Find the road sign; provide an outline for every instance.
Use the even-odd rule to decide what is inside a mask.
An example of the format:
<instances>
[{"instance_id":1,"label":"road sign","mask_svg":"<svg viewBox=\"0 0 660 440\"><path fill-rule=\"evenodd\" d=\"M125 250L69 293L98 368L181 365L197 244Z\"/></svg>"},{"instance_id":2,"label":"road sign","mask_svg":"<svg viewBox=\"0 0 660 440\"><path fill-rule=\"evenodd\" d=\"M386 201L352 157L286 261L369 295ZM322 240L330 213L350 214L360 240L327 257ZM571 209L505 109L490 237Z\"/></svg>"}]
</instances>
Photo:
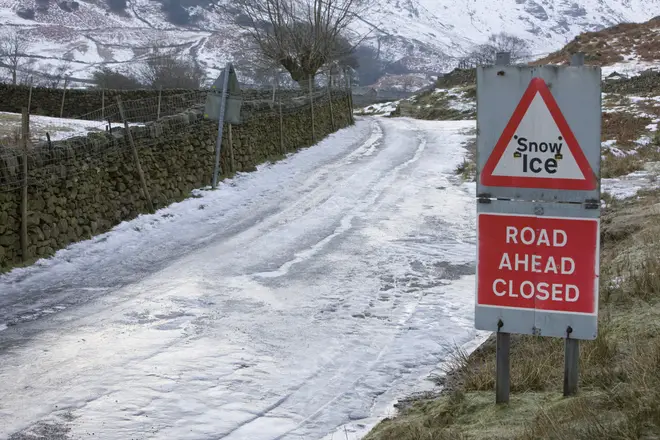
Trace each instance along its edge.
<instances>
[{"instance_id":1,"label":"road sign","mask_svg":"<svg viewBox=\"0 0 660 440\"><path fill-rule=\"evenodd\" d=\"M599 210L586 210L580 204L518 202L514 201L498 201L494 203L478 205L477 228L477 269L475 325L476 329L547 336L566 337L567 328L572 327L571 337L577 339L595 339L597 332L597 322L600 236L599 231ZM500 320L504 326L498 329Z\"/></svg>"},{"instance_id":2,"label":"road sign","mask_svg":"<svg viewBox=\"0 0 660 440\"><path fill-rule=\"evenodd\" d=\"M558 189L571 190L592 190L597 188L597 180L579 144L543 78L536 77L531 79L527 88L480 174L481 182L486 185L508 187Z\"/></svg>"},{"instance_id":3,"label":"road sign","mask_svg":"<svg viewBox=\"0 0 660 440\"><path fill-rule=\"evenodd\" d=\"M477 68L477 124L478 128L477 151L477 194L482 197L525 200L580 202L587 200L599 201L600 145L601 116L600 68L595 66L496 66Z\"/></svg>"},{"instance_id":4,"label":"road sign","mask_svg":"<svg viewBox=\"0 0 660 440\"><path fill-rule=\"evenodd\" d=\"M584 67L584 53L573 54L571 66L509 67L510 53L498 53L495 66L477 67L477 266L475 316L475 328L496 332L496 403L508 403L510 388L510 333L518 333L565 338L564 397L577 393L578 379L579 339L596 339L598 323L600 184L599 176L601 112L600 71L599 67Z\"/></svg>"},{"instance_id":5,"label":"road sign","mask_svg":"<svg viewBox=\"0 0 660 440\"><path fill-rule=\"evenodd\" d=\"M480 213L478 217L479 254L477 297L479 305L525 309L536 309L557 312L589 314L596 313L596 280L598 272L598 219L581 219L486 213Z\"/></svg>"},{"instance_id":6,"label":"road sign","mask_svg":"<svg viewBox=\"0 0 660 440\"><path fill-rule=\"evenodd\" d=\"M224 121L235 125L241 124L241 109L243 102L240 86L233 64L229 63L222 71L211 87L206 97L204 113L204 119L219 120L223 99L225 102ZM224 90L225 75L228 74L226 90Z\"/></svg>"}]
</instances>

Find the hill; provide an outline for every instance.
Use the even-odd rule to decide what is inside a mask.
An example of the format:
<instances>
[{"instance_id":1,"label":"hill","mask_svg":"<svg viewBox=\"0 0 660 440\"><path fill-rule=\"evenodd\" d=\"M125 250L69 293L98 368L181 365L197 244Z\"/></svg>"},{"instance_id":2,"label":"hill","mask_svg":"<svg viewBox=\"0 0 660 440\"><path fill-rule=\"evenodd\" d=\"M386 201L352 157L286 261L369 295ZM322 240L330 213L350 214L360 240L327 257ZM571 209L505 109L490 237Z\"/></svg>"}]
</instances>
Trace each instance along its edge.
<instances>
[{"instance_id":1,"label":"hill","mask_svg":"<svg viewBox=\"0 0 660 440\"><path fill-rule=\"evenodd\" d=\"M634 74L646 69L659 69L658 60L660 60L660 15L648 21L640 23L624 23L596 32L586 32L577 36L568 44L558 51L552 53L534 62L533 65L548 64L567 64L572 53L585 52L585 64L603 66L603 77Z\"/></svg>"},{"instance_id":2,"label":"hill","mask_svg":"<svg viewBox=\"0 0 660 440\"><path fill-rule=\"evenodd\" d=\"M0 26L17 30L30 42L29 54L34 61L34 70L51 71L60 67L74 77L85 79L97 67L103 65L128 71L145 57L149 47L171 48L190 54L199 61L210 76L214 77L227 60L232 60L238 65L246 80L253 79L260 74L252 68L253 62L247 38L232 24L238 13L230 0L79 0L24 0L0 0ZM472 0L466 3L447 0L377 0L367 15L358 18L353 29L358 34L370 33L365 43L385 66L381 69L363 78L369 85L377 81L379 75L412 72L435 74L455 67L458 59L476 44L484 42L491 33L502 31L514 34L528 41L534 53L546 53L564 44L580 32L593 31L621 22L646 20L660 12L660 0L592 0L552 2L545 0Z\"/></svg>"},{"instance_id":3,"label":"hill","mask_svg":"<svg viewBox=\"0 0 660 440\"><path fill-rule=\"evenodd\" d=\"M652 100L656 96L660 96L660 16L641 23L623 23L595 32L586 32L579 35L561 49L530 63L532 65L555 64L561 65L568 63L572 54L578 52L585 52L585 64L601 66L603 80L602 91L610 96L604 96L604 104L616 107L616 102L620 101L620 95L642 96ZM423 119L449 120L458 119L471 119L475 117L475 96L476 70L457 68L434 81L433 85L419 92L412 97L359 110L359 114L385 114L395 116L407 116ZM638 100L635 105L646 105L643 100ZM612 123L606 119L605 126Z\"/></svg>"}]
</instances>

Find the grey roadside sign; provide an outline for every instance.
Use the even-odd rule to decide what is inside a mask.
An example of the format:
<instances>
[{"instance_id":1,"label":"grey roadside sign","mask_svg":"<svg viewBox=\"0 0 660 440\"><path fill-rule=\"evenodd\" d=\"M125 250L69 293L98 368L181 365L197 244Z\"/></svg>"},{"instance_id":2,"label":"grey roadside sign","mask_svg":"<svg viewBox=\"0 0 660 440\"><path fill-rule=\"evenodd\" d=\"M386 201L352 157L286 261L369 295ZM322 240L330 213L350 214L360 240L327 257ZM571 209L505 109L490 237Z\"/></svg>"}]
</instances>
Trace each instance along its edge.
<instances>
[{"instance_id":1,"label":"grey roadside sign","mask_svg":"<svg viewBox=\"0 0 660 440\"><path fill-rule=\"evenodd\" d=\"M600 237L601 78L600 67L583 65L583 54L575 54L570 66L509 66L509 54L499 53L495 66L477 67L477 266L475 312L475 328L497 332L496 403L504 403L509 401L510 334L514 333L565 338L564 396L577 393L579 348L579 339L595 339L597 335Z\"/></svg>"},{"instance_id":2,"label":"grey roadside sign","mask_svg":"<svg viewBox=\"0 0 660 440\"><path fill-rule=\"evenodd\" d=\"M219 120L222 106L222 100L226 102L224 117L224 121L232 124L241 124L241 109L243 102L239 82L233 65L230 62L222 71L218 78L214 81L206 98L204 116L207 119ZM225 75L227 71L228 75L225 91Z\"/></svg>"},{"instance_id":3,"label":"grey roadside sign","mask_svg":"<svg viewBox=\"0 0 660 440\"><path fill-rule=\"evenodd\" d=\"M215 157L215 161L212 179L212 189L217 188L218 180L221 169L220 163L224 122L237 124L240 123L240 115L241 107L243 102L241 97L239 83L232 63L227 63L221 74L216 80L207 95L204 114L204 118L218 120L218 132L216 140Z\"/></svg>"}]
</instances>

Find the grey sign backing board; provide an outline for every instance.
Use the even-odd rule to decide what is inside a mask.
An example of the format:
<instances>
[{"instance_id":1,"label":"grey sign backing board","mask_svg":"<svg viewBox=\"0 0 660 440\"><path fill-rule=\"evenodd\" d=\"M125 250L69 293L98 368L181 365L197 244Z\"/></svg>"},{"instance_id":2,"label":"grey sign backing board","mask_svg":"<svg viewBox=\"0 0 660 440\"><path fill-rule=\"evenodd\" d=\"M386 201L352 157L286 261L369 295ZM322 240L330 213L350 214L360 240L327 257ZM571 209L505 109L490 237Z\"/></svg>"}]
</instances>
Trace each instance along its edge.
<instances>
[{"instance_id":1,"label":"grey sign backing board","mask_svg":"<svg viewBox=\"0 0 660 440\"><path fill-rule=\"evenodd\" d=\"M489 66L477 68L477 195L481 197L521 200L577 202L600 201L601 115L601 74L598 66Z\"/></svg>"},{"instance_id":2,"label":"grey sign backing board","mask_svg":"<svg viewBox=\"0 0 660 440\"><path fill-rule=\"evenodd\" d=\"M229 64L221 73L212 86L206 98L204 116L207 119L218 120L220 117L220 112L222 101L225 98L226 106L224 116L224 121L236 125L241 123L241 109L243 101L239 82L233 65ZM227 95L223 95L224 77L228 69L229 75L227 85Z\"/></svg>"},{"instance_id":3,"label":"grey sign backing board","mask_svg":"<svg viewBox=\"0 0 660 440\"><path fill-rule=\"evenodd\" d=\"M586 209L584 204L493 200L489 203L478 203L477 222L477 236L478 240L475 324L476 329L556 337L569 337L575 339L594 339L597 334L600 238L598 209Z\"/></svg>"}]
</instances>

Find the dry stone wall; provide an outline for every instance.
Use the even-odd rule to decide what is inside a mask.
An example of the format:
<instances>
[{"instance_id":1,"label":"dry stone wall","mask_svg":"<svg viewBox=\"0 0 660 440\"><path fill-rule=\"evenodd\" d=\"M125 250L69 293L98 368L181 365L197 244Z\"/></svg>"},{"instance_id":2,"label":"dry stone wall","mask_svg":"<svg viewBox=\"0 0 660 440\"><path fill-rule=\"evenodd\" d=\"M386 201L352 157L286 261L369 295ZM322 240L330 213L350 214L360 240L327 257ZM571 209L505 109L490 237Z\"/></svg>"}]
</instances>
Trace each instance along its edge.
<instances>
[{"instance_id":1,"label":"dry stone wall","mask_svg":"<svg viewBox=\"0 0 660 440\"><path fill-rule=\"evenodd\" d=\"M35 115L55 117L76 118L87 115L96 119L101 108L115 104L118 96L123 100L151 100L156 101L159 96L165 100L170 97L195 94L191 91L182 89L165 89L161 91L155 89L133 90L102 90L97 88L81 89L66 89L34 87L30 98L30 87L25 85L14 85L0 83L0 112L20 113L30 102L30 113ZM272 98L274 91L267 89L246 89L241 91L242 98L247 101ZM300 96L300 90L292 90L280 89L275 92L276 101L282 100L286 101L296 96ZM111 115L112 122L117 122L117 115ZM205 94L205 91L197 91L201 94Z\"/></svg>"},{"instance_id":2,"label":"dry stone wall","mask_svg":"<svg viewBox=\"0 0 660 440\"><path fill-rule=\"evenodd\" d=\"M110 132L91 133L87 136L52 143L51 147L38 146L28 155L28 220L27 255L23 258L21 248L21 189L0 192L0 272L22 263L49 256L71 243L108 231L114 226L148 211L132 151L124 129L117 128ZM183 113L130 129L135 141L151 200L156 209L188 197L193 189L208 186L211 182L218 124L203 118L201 109L193 109ZM310 107L291 102L283 110L282 123L284 136L280 138L280 114L277 106L270 111L259 110L250 115L251 109L249 105L244 109L248 122L232 126L233 171L253 171L257 164L312 145ZM20 181L23 157L19 151L6 149L0 152L0 189L4 181ZM333 131L330 109L330 99L315 103L315 133L318 141ZM332 105L336 130L351 124L348 96L344 93L333 96ZM221 161L224 178L231 173L232 165L227 128L225 128Z\"/></svg>"}]
</instances>

